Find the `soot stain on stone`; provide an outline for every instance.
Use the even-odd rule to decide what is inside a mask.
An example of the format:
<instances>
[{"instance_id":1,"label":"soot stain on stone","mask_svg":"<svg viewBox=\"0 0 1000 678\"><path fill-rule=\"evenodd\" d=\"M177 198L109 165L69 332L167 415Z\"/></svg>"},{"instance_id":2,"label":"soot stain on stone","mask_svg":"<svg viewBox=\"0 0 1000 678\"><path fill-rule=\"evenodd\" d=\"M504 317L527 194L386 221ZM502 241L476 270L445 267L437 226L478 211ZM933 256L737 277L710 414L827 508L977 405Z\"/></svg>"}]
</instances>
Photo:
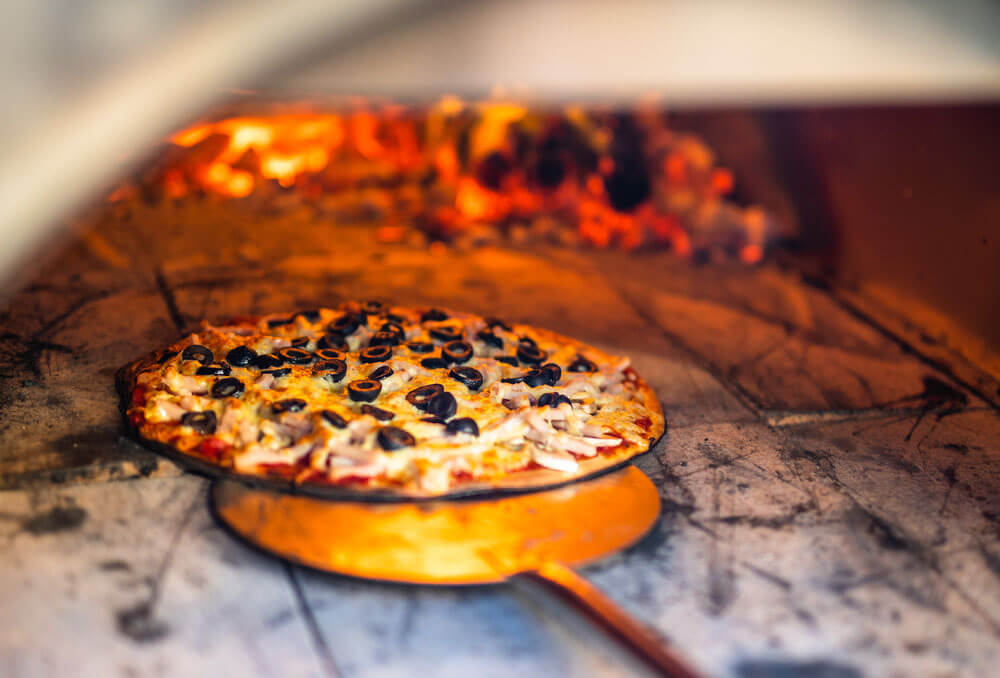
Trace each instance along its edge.
<instances>
[{"instance_id":1,"label":"soot stain on stone","mask_svg":"<svg viewBox=\"0 0 1000 678\"><path fill-rule=\"evenodd\" d=\"M75 506L56 506L44 512L30 516L23 520L21 526L22 530L36 536L73 530L78 529L85 521L88 513L82 508Z\"/></svg>"},{"instance_id":2,"label":"soot stain on stone","mask_svg":"<svg viewBox=\"0 0 1000 678\"><path fill-rule=\"evenodd\" d=\"M169 634L169 628L167 624L153 617L151 603L147 601L134 606L120 610L115 613L116 627L121 634L138 643L147 643L159 641Z\"/></svg>"},{"instance_id":3,"label":"soot stain on stone","mask_svg":"<svg viewBox=\"0 0 1000 678\"><path fill-rule=\"evenodd\" d=\"M758 660L742 660L734 667L736 675L742 678L861 678L863 674L856 667L826 660L804 661Z\"/></svg>"},{"instance_id":4,"label":"soot stain on stone","mask_svg":"<svg viewBox=\"0 0 1000 678\"><path fill-rule=\"evenodd\" d=\"M95 426L74 434L63 436L51 443L55 449L64 450L71 459L72 464L88 463L117 450L117 443L120 433L117 427L103 426Z\"/></svg>"}]
</instances>

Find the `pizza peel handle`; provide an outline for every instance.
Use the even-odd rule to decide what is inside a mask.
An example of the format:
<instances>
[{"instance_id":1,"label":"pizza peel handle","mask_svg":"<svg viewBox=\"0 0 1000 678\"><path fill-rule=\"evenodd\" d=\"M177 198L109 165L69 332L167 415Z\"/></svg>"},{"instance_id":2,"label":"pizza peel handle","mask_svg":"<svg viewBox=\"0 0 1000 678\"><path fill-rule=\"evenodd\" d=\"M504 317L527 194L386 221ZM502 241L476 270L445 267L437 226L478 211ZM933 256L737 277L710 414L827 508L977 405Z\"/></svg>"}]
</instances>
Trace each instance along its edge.
<instances>
[{"instance_id":1,"label":"pizza peel handle","mask_svg":"<svg viewBox=\"0 0 1000 678\"><path fill-rule=\"evenodd\" d=\"M631 466L589 481L551 490L494 499L408 503L333 502L304 496L275 493L228 481L216 482L210 494L216 517L242 540L285 559L320 570L369 579L429 585L469 585L510 581L520 588L551 593L562 604L582 613L632 654L663 675L686 677L696 675L663 646L663 642L569 568L593 561L635 543L652 528L659 516L660 502L655 486L637 469Z\"/></svg>"}]
</instances>

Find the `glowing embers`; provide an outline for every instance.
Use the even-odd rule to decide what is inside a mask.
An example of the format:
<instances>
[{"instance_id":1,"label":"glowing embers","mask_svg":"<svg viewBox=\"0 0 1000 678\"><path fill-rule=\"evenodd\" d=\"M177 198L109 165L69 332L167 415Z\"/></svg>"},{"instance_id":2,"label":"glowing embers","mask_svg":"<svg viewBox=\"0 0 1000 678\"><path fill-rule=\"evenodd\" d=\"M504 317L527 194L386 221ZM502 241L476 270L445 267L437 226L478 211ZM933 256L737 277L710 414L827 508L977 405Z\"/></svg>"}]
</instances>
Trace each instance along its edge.
<instances>
[{"instance_id":1,"label":"glowing embers","mask_svg":"<svg viewBox=\"0 0 1000 678\"><path fill-rule=\"evenodd\" d=\"M194 190L235 198L281 195L280 201L311 205L339 220L377 221L376 237L387 242L486 242L505 239L521 243L535 241L630 249L667 247L682 256L722 252L724 256L751 264L762 258L775 227L768 215L759 209L740 207L725 198L735 184L731 172L715 165L715 155L699 138L671 130L662 111L610 112L569 107L563 110L540 110L505 102L465 103L452 96L422 111L355 101L351 110L231 118L195 126L173 135L170 149L151 177L165 197L180 197Z\"/></svg>"}]
</instances>

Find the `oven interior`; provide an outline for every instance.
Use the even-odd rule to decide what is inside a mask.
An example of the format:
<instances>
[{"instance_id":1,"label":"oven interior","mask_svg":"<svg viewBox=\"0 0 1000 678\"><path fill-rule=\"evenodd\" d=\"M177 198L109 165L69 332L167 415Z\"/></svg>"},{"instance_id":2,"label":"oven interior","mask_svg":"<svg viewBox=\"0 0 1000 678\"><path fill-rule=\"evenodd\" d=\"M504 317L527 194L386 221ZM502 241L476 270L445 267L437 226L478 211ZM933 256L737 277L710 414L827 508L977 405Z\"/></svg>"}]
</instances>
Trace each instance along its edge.
<instances>
[{"instance_id":1,"label":"oven interior","mask_svg":"<svg viewBox=\"0 0 1000 678\"><path fill-rule=\"evenodd\" d=\"M970 655L984 658L1000 624L996 574L1000 533L1000 363L996 350L1000 336L1000 212L992 172L999 108L990 104L671 108L660 102L538 105L499 96L480 101L448 97L419 104L360 98L306 102L257 94L235 98L180 129L70 221L72 236L45 252L3 310L0 343L0 487L176 476L181 470L126 438L111 386L117 367L213 319L326 305L357 298L449 307L536 324L630 356L660 396L668 421L668 436L639 466L658 483L666 507L660 531L632 557L661 558L667 542L685 554L653 598L710 619L729 614L747 623L762 621L761 603L799 583L792 571L823 582L805 593L830 611L828 620L775 618L775 628L845 629L857 620L852 604L886 615L897 597L945 626ZM658 623L704 669L718 668L729 652L706 647L705 628L656 611ZM878 647L905 642L873 618L860 625ZM761 638L735 623L719 642L729 649ZM737 575L771 581L773 591L737 594ZM867 598L849 597L868 576L877 582ZM859 656L877 666L879 651L862 649ZM605 585L623 587L610 570Z\"/></svg>"}]
</instances>

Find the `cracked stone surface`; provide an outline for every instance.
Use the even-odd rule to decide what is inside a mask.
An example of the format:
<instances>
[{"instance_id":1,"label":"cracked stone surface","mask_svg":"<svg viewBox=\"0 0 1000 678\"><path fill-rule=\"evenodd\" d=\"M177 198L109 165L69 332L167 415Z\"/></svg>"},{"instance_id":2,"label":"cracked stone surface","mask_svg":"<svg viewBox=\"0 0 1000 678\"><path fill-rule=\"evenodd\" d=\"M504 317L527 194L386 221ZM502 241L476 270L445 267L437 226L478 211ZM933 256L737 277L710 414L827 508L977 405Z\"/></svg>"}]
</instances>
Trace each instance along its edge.
<instances>
[{"instance_id":1,"label":"cracked stone surface","mask_svg":"<svg viewBox=\"0 0 1000 678\"><path fill-rule=\"evenodd\" d=\"M623 665L508 587L423 589L350 580L282 564L233 540L214 523L204 504L207 483L123 439L112 381L119 365L198 326L199 319L311 306L360 296L453 306L546 326L631 357L663 402L671 428L655 449L635 462L659 487L664 509L658 526L639 545L582 570L590 581L677 646L702 672L725 676L989 675L1000 658L1000 422L992 383L968 364L958 372L923 356L845 309L830 293L774 266L751 270L693 266L654 255L489 249L439 253L375 245L366 229L342 228L303 208L272 213L205 200L204 204L136 205L103 218L39 270L38 277L0 312L0 534L7 547L0 568L0 672L4 675L289 675L293 676L502 675L622 675Z\"/></svg>"}]
</instances>

